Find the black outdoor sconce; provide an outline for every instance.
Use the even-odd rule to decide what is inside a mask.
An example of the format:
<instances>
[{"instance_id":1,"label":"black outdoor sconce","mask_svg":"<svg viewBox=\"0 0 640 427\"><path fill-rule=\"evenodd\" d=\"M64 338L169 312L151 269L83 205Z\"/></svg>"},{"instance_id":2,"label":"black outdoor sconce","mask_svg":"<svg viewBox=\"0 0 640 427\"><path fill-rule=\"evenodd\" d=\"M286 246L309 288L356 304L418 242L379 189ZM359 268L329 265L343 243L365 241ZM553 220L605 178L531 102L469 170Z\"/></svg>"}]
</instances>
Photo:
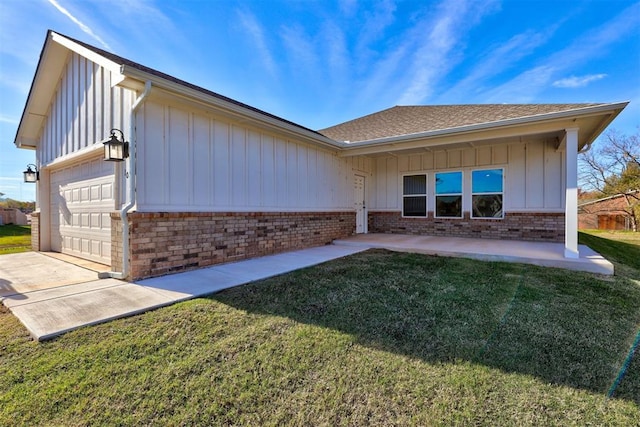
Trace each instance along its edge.
<instances>
[{"instance_id":1,"label":"black outdoor sconce","mask_svg":"<svg viewBox=\"0 0 640 427\"><path fill-rule=\"evenodd\" d=\"M28 164L27 167L27 171L26 169L23 173L24 177L24 182L27 183L34 183L38 181L39 179L39 172L37 167L33 164ZM32 168L33 165L33 170Z\"/></svg>"},{"instance_id":2,"label":"black outdoor sconce","mask_svg":"<svg viewBox=\"0 0 640 427\"><path fill-rule=\"evenodd\" d=\"M112 129L110 138L106 139L103 143L104 147L104 161L122 161L129 156L129 143L125 140L124 135L122 131L118 129Z\"/></svg>"}]
</instances>

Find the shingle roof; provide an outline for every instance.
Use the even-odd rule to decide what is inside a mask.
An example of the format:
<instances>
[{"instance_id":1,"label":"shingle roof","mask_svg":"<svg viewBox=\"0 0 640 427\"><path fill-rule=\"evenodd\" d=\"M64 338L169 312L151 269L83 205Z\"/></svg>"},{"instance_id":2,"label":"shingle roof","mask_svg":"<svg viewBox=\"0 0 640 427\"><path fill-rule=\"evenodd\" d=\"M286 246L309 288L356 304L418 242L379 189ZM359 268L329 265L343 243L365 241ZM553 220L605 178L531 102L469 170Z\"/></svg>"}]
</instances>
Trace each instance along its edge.
<instances>
[{"instance_id":1,"label":"shingle roof","mask_svg":"<svg viewBox=\"0 0 640 427\"><path fill-rule=\"evenodd\" d=\"M599 103L563 104L489 104L467 105L409 106L397 106L359 118L321 130L316 131L246 104L140 64L70 37L62 36L118 64L133 68L213 97L309 132L338 141L357 142L453 128L468 125L496 122L501 120L535 116L542 114L566 111L600 105Z\"/></svg>"},{"instance_id":2,"label":"shingle roof","mask_svg":"<svg viewBox=\"0 0 640 427\"><path fill-rule=\"evenodd\" d=\"M542 114L566 111L600 105L595 103L584 103L580 104L487 104L465 105L411 106L397 106L318 131L325 136L338 141L356 142L454 128L469 125L494 122L502 120L534 116Z\"/></svg>"}]
</instances>

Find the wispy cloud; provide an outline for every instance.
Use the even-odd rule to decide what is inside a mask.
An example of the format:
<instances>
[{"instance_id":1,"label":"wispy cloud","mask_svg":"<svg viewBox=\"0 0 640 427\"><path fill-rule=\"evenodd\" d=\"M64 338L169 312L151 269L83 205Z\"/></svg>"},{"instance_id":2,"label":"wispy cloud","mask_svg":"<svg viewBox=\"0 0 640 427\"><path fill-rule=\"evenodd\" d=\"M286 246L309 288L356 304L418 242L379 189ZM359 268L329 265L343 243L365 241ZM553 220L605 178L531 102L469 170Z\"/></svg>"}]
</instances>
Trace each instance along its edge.
<instances>
[{"instance_id":1,"label":"wispy cloud","mask_svg":"<svg viewBox=\"0 0 640 427\"><path fill-rule=\"evenodd\" d=\"M316 68L318 61L315 45L310 37L305 32L303 27L297 24L295 25L281 27L280 35L290 58L291 62L297 66L302 66L306 68Z\"/></svg>"},{"instance_id":2,"label":"wispy cloud","mask_svg":"<svg viewBox=\"0 0 640 427\"><path fill-rule=\"evenodd\" d=\"M541 65L520 74L506 83L488 92L484 101L488 103L530 103L535 101L537 95L537 91L532 89L546 86L548 82L556 71L556 68L550 65Z\"/></svg>"},{"instance_id":3,"label":"wispy cloud","mask_svg":"<svg viewBox=\"0 0 640 427\"><path fill-rule=\"evenodd\" d=\"M395 21L395 17L394 15L396 8L395 4L390 1L386 0L374 3L375 7L371 12L365 12L362 18L362 23L359 29L359 37L357 50L359 51L368 46L375 41L384 38L385 33L385 29Z\"/></svg>"},{"instance_id":4,"label":"wispy cloud","mask_svg":"<svg viewBox=\"0 0 640 427\"><path fill-rule=\"evenodd\" d=\"M516 65L519 61L533 53L535 49L545 44L560 25L555 25L538 32L529 30L512 37L504 43L492 46L485 52L469 74L464 78L438 97L444 103L466 102L482 89L482 85Z\"/></svg>"},{"instance_id":5,"label":"wispy cloud","mask_svg":"<svg viewBox=\"0 0 640 427\"><path fill-rule=\"evenodd\" d=\"M18 123L18 119L1 114L0 115L0 122L15 125L19 124Z\"/></svg>"},{"instance_id":6,"label":"wispy cloud","mask_svg":"<svg viewBox=\"0 0 640 427\"><path fill-rule=\"evenodd\" d=\"M486 15L495 12L497 3L491 0L484 1L450 0L440 4L434 19L428 18L421 23L419 32L416 39L416 49L411 61L409 83L398 100L397 104L413 104L422 102L432 94L436 85L460 59L460 52L455 50L465 37L468 31L472 28ZM426 35L422 32L426 30Z\"/></svg>"},{"instance_id":7,"label":"wispy cloud","mask_svg":"<svg viewBox=\"0 0 640 427\"><path fill-rule=\"evenodd\" d=\"M578 88L583 87L594 81L600 80L608 76L605 74L591 74L593 75L577 76L573 76L557 80L552 83L552 86L560 88Z\"/></svg>"},{"instance_id":8,"label":"wispy cloud","mask_svg":"<svg viewBox=\"0 0 640 427\"><path fill-rule=\"evenodd\" d=\"M73 15L65 8L58 3L57 0L48 0L50 4L54 6L59 12L66 16L74 23L85 33L94 39L102 45L106 50L111 50L110 46L99 36L93 32L93 30Z\"/></svg>"},{"instance_id":9,"label":"wispy cloud","mask_svg":"<svg viewBox=\"0 0 640 427\"><path fill-rule=\"evenodd\" d=\"M358 0L339 0L339 8L342 13L347 16L352 16L356 11L358 6L357 1Z\"/></svg>"},{"instance_id":10,"label":"wispy cloud","mask_svg":"<svg viewBox=\"0 0 640 427\"><path fill-rule=\"evenodd\" d=\"M411 43L406 42L401 44L394 49L389 51L381 60L373 63L369 63L369 74L359 82L361 87L356 92L357 96L352 99L352 104L353 108L357 108L362 105L368 105L372 104L370 110L377 108L373 102L375 100L385 106L389 106L389 102L394 102L390 99L396 97L398 92L402 90L402 79L396 77L402 64L411 51L412 47Z\"/></svg>"},{"instance_id":11,"label":"wispy cloud","mask_svg":"<svg viewBox=\"0 0 640 427\"><path fill-rule=\"evenodd\" d=\"M237 13L242 27L251 39L265 69L274 77L276 73L276 64L272 54L267 44L264 31L254 15L248 11L238 10Z\"/></svg>"},{"instance_id":12,"label":"wispy cloud","mask_svg":"<svg viewBox=\"0 0 640 427\"><path fill-rule=\"evenodd\" d=\"M629 33L636 30L640 24L640 3L636 3L599 27L576 39L567 46L541 61L531 69L524 72L512 79L485 94L485 102L527 102L535 100L539 92L549 87L553 82L556 74L571 68L580 66L591 59L599 57L605 54L611 44L626 37ZM529 80L531 76L535 77Z\"/></svg>"},{"instance_id":13,"label":"wispy cloud","mask_svg":"<svg viewBox=\"0 0 640 427\"><path fill-rule=\"evenodd\" d=\"M326 21L323 26L321 37L325 43L321 43L326 47L326 62L328 66L328 72L333 83L339 86L347 78L350 61L349 52L345 35L342 29L335 23L331 21Z\"/></svg>"}]
</instances>

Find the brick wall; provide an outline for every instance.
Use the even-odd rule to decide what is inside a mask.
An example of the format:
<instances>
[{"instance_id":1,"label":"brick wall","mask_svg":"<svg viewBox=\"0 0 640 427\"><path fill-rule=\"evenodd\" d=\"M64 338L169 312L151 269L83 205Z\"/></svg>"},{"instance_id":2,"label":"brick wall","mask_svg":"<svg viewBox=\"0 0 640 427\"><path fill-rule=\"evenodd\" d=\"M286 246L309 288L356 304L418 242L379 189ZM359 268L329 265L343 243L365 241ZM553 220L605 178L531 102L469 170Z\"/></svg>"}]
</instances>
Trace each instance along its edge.
<instances>
[{"instance_id":1,"label":"brick wall","mask_svg":"<svg viewBox=\"0 0 640 427\"><path fill-rule=\"evenodd\" d=\"M618 229L622 230L627 229L631 219L631 214L628 210L628 203L624 196L620 195L615 197L610 197L597 201L579 206L578 213L578 229ZM634 198L633 193L629 197L633 204Z\"/></svg>"},{"instance_id":2,"label":"brick wall","mask_svg":"<svg viewBox=\"0 0 640 427\"><path fill-rule=\"evenodd\" d=\"M462 219L445 219L433 217L433 212L429 212L428 218L403 218L400 212L369 212L368 223L370 233L420 234L438 236L519 240L534 241L563 242L565 229L564 214L560 213L506 213L504 219L471 219L468 212Z\"/></svg>"},{"instance_id":3,"label":"brick wall","mask_svg":"<svg viewBox=\"0 0 640 427\"><path fill-rule=\"evenodd\" d=\"M119 212L112 212L110 216L111 218L111 271L121 272L123 267L122 263L123 259L122 223Z\"/></svg>"},{"instance_id":4,"label":"brick wall","mask_svg":"<svg viewBox=\"0 0 640 427\"><path fill-rule=\"evenodd\" d=\"M128 214L130 242L130 277L134 279L157 276L180 271L286 251L327 244L336 239L352 235L355 230L355 212L321 212L307 213L293 212L271 213L143 213L135 212ZM118 235L116 229L112 227L112 235Z\"/></svg>"},{"instance_id":5,"label":"brick wall","mask_svg":"<svg viewBox=\"0 0 640 427\"><path fill-rule=\"evenodd\" d=\"M40 251L40 230L39 226L40 218L40 212L32 212L31 215L31 249L34 251Z\"/></svg>"}]
</instances>

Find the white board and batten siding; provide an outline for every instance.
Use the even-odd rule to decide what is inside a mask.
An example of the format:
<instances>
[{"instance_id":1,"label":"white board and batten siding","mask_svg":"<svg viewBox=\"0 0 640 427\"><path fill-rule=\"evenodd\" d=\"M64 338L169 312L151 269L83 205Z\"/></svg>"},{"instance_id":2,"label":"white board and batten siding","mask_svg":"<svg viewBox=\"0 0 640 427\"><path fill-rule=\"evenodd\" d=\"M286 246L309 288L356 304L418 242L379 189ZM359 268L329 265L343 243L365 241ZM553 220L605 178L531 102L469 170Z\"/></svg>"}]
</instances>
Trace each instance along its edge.
<instances>
[{"instance_id":1,"label":"white board and batten siding","mask_svg":"<svg viewBox=\"0 0 640 427\"><path fill-rule=\"evenodd\" d=\"M102 161L102 150L92 151L97 145L102 146L101 141L108 137L112 128L119 128L129 140L130 109L136 94L132 91L111 85L110 71L75 53L70 54L62 73L41 133L37 156L42 171L40 185L48 187L39 189L39 207L44 217L41 221L41 232L49 235L42 240L51 243L45 249L65 253L110 265L111 251L110 213L117 209L115 189L124 187L115 183L114 163Z\"/></svg>"},{"instance_id":2,"label":"white board and batten siding","mask_svg":"<svg viewBox=\"0 0 640 427\"><path fill-rule=\"evenodd\" d=\"M125 132L125 137L129 140L130 109L136 95L132 90L111 86L111 75L108 70L79 55L72 53L63 71L42 131L38 152L40 165L45 166L58 159L69 157L98 143L108 137L112 128L117 128Z\"/></svg>"},{"instance_id":3,"label":"white board and batten siding","mask_svg":"<svg viewBox=\"0 0 640 427\"><path fill-rule=\"evenodd\" d=\"M371 184L369 208L373 210L401 211L402 176L414 172L428 174L428 195L433 196L435 172L461 170L464 174L463 210L468 211L470 206L471 182L471 171L476 169L491 168L503 168L505 179L504 194L505 212L563 212L564 200L564 151L557 151L555 141L541 141L515 142L471 148L437 151L405 155L379 157L374 159L374 178ZM433 211L434 198L427 197L428 210Z\"/></svg>"},{"instance_id":4,"label":"white board and batten siding","mask_svg":"<svg viewBox=\"0 0 640 427\"><path fill-rule=\"evenodd\" d=\"M203 112L164 104L149 100L138 110L138 211L264 212L291 211L333 211L354 209L353 191L354 171L370 172L372 162L368 159L345 159L326 149L297 141Z\"/></svg>"}]
</instances>

